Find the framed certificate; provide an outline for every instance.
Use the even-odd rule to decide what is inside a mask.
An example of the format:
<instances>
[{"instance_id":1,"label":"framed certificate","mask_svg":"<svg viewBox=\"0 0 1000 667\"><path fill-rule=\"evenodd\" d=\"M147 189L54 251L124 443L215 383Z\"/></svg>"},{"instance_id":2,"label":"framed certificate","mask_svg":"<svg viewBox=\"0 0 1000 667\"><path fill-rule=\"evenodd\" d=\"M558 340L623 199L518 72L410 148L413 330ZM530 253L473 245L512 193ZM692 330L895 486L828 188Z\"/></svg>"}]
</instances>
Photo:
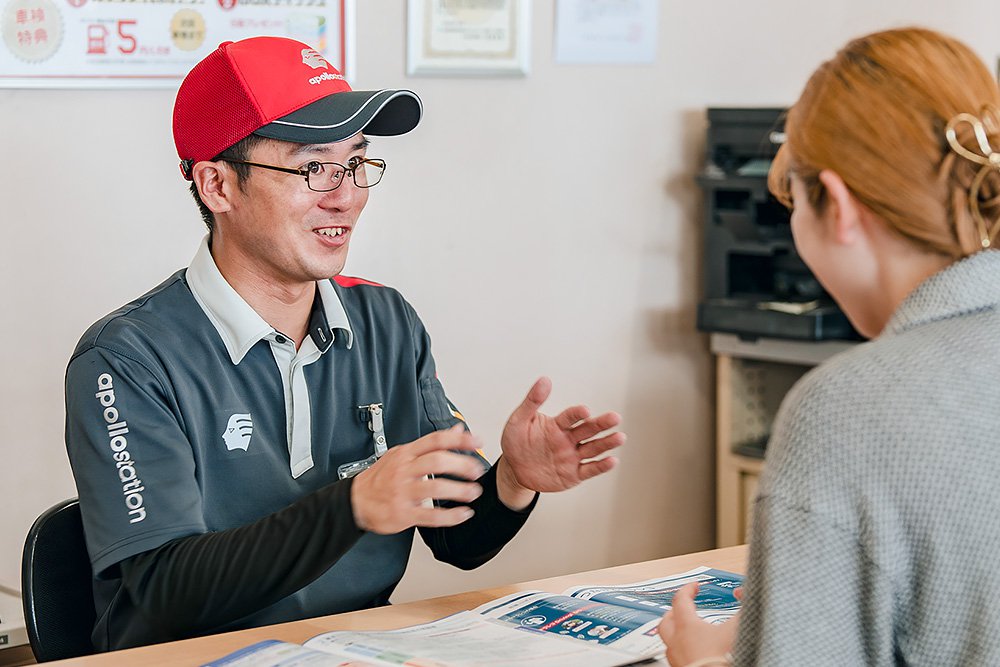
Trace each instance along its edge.
<instances>
[{"instance_id":1,"label":"framed certificate","mask_svg":"<svg viewBox=\"0 0 1000 667\"><path fill-rule=\"evenodd\" d=\"M529 72L531 0L408 0L408 33L407 74L412 75L523 76Z\"/></svg>"}]
</instances>

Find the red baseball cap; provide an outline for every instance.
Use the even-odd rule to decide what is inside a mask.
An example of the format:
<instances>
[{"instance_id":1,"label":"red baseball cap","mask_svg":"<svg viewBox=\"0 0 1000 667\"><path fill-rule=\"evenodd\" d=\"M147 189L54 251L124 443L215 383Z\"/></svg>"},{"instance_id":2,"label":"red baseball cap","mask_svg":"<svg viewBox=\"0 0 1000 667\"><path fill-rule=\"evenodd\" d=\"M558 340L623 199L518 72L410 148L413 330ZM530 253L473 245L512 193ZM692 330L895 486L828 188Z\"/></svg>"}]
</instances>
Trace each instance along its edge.
<instances>
[{"instance_id":1,"label":"red baseball cap","mask_svg":"<svg viewBox=\"0 0 1000 667\"><path fill-rule=\"evenodd\" d=\"M196 65L187 75L178 90L173 113L173 134L184 177L191 181L191 168L196 162L210 160L251 134L302 144L327 143L344 140L363 130L368 134L386 136L403 134L413 129L421 119L422 107L419 96L408 90L353 91L342 74L319 53L304 43L281 37L255 37L233 42L225 42Z\"/></svg>"}]
</instances>

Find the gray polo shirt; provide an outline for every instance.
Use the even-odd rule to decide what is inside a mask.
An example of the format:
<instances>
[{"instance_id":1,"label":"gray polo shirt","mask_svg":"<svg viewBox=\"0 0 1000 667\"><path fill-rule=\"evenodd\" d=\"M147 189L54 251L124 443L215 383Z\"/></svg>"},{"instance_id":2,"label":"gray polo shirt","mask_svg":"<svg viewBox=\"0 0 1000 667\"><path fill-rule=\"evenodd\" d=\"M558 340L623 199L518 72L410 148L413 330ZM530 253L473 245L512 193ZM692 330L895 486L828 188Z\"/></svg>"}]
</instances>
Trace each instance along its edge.
<instances>
[{"instance_id":1,"label":"gray polo shirt","mask_svg":"<svg viewBox=\"0 0 1000 667\"><path fill-rule=\"evenodd\" d=\"M188 270L178 272L150 292L97 322L85 333L71 359L66 376L67 447L77 485L95 581L99 636L124 599L117 563L180 537L247 525L338 479L338 466L370 457L382 433L389 446L405 443L461 421L437 380L428 336L412 307L393 289L346 277L320 282L307 337L299 348L261 319L221 276L204 241ZM413 537L413 529L389 536L365 534L349 552L312 584L238 624L248 626L365 607L389 593L403 574ZM373 406L379 406L383 431L373 430Z\"/></svg>"}]
</instances>

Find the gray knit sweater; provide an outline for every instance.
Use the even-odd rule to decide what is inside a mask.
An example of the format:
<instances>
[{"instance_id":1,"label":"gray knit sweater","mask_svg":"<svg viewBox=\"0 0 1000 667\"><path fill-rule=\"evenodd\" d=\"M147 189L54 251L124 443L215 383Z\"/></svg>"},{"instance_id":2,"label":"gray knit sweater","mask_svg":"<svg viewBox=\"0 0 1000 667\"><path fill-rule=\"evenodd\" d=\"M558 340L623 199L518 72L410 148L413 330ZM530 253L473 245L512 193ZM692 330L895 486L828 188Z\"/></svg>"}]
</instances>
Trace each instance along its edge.
<instances>
[{"instance_id":1,"label":"gray knit sweater","mask_svg":"<svg viewBox=\"0 0 1000 667\"><path fill-rule=\"evenodd\" d=\"M746 601L734 655L737 665L1000 665L1000 251L984 251L953 265L925 281L903 302L880 337L837 356L808 373L787 396L777 416L754 509Z\"/></svg>"}]
</instances>

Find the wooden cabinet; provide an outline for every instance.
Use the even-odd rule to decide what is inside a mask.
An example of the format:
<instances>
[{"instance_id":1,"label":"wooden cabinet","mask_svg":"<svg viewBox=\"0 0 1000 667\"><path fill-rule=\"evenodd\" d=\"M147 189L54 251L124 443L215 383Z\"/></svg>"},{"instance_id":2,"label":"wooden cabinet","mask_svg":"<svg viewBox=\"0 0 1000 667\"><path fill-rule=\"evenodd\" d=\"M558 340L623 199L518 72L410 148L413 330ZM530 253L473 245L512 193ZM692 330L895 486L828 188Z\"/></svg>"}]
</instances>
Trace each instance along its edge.
<instances>
[{"instance_id":1,"label":"wooden cabinet","mask_svg":"<svg viewBox=\"0 0 1000 667\"><path fill-rule=\"evenodd\" d=\"M711 349L716 358L717 387L716 412L717 548L744 543L749 535L750 510L764 463L764 446L780 403L793 384L812 367L833 355L847 349L856 343L845 341L808 342L761 338L742 340L735 334L711 334Z\"/></svg>"}]
</instances>

